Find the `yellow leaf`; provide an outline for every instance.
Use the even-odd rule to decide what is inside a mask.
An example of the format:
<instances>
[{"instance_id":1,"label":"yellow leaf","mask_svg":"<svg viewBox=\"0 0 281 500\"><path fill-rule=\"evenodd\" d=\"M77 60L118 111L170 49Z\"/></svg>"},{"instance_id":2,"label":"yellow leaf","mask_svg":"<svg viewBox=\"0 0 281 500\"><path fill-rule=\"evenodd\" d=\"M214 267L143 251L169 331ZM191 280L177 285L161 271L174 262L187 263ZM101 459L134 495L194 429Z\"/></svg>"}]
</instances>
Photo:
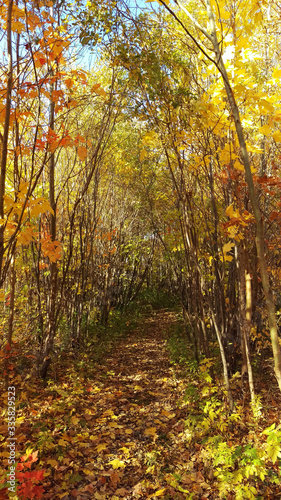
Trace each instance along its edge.
<instances>
[{"instance_id":1,"label":"yellow leaf","mask_svg":"<svg viewBox=\"0 0 281 500\"><path fill-rule=\"evenodd\" d=\"M99 453L107 448L107 444L106 443L102 443L96 446L98 454Z\"/></svg>"},{"instance_id":2,"label":"yellow leaf","mask_svg":"<svg viewBox=\"0 0 281 500\"><path fill-rule=\"evenodd\" d=\"M134 385L134 390L138 391L142 391L144 389L140 386L136 385L135 387Z\"/></svg>"},{"instance_id":3,"label":"yellow leaf","mask_svg":"<svg viewBox=\"0 0 281 500\"><path fill-rule=\"evenodd\" d=\"M258 105L262 112L266 113L267 111L271 113L275 112L274 111L274 107L271 103L266 100L262 98L262 99L259 100Z\"/></svg>"},{"instance_id":4,"label":"yellow leaf","mask_svg":"<svg viewBox=\"0 0 281 500\"><path fill-rule=\"evenodd\" d=\"M175 417L177 415L174 413L170 413L169 411L163 410L161 412L162 416L163 415L169 419L171 419Z\"/></svg>"},{"instance_id":5,"label":"yellow leaf","mask_svg":"<svg viewBox=\"0 0 281 500\"><path fill-rule=\"evenodd\" d=\"M157 490L154 494L153 492L153 496L159 497L163 495L166 490L166 488L162 488L164 489Z\"/></svg>"},{"instance_id":6,"label":"yellow leaf","mask_svg":"<svg viewBox=\"0 0 281 500\"><path fill-rule=\"evenodd\" d=\"M243 240L244 239L244 235L243 234L239 232L239 230L237 226L230 226L227 230L230 238L235 239L237 241Z\"/></svg>"},{"instance_id":7,"label":"yellow leaf","mask_svg":"<svg viewBox=\"0 0 281 500\"><path fill-rule=\"evenodd\" d=\"M154 427L149 427L151 428L146 428L144 432L144 435L147 436L155 436L156 434L156 428Z\"/></svg>"},{"instance_id":8,"label":"yellow leaf","mask_svg":"<svg viewBox=\"0 0 281 500\"><path fill-rule=\"evenodd\" d=\"M273 132L272 136L277 143L281 142L281 133L278 129L277 131Z\"/></svg>"},{"instance_id":9,"label":"yellow leaf","mask_svg":"<svg viewBox=\"0 0 281 500\"><path fill-rule=\"evenodd\" d=\"M276 67L273 71L272 76L274 78L280 78L281 76L281 68L279 67L277 69Z\"/></svg>"},{"instance_id":10,"label":"yellow leaf","mask_svg":"<svg viewBox=\"0 0 281 500\"><path fill-rule=\"evenodd\" d=\"M17 237L17 241L19 245L28 245L35 237L34 232L32 227L24 227L21 232L19 232Z\"/></svg>"},{"instance_id":11,"label":"yellow leaf","mask_svg":"<svg viewBox=\"0 0 281 500\"><path fill-rule=\"evenodd\" d=\"M58 443L60 446L66 447L69 443L62 439L60 439Z\"/></svg>"},{"instance_id":12,"label":"yellow leaf","mask_svg":"<svg viewBox=\"0 0 281 500\"><path fill-rule=\"evenodd\" d=\"M244 167L242 163L238 160L237 159L234 161L234 165L233 165L235 169L240 171L244 171Z\"/></svg>"},{"instance_id":13,"label":"yellow leaf","mask_svg":"<svg viewBox=\"0 0 281 500\"><path fill-rule=\"evenodd\" d=\"M234 244L235 243L230 242L226 243L223 247L223 252L226 253L232 251L233 246L234 248Z\"/></svg>"},{"instance_id":14,"label":"yellow leaf","mask_svg":"<svg viewBox=\"0 0 281 500\"><path fill-rule=\"evenodd\" d=\"M58 497L61 499L67 496L68 494L68 492L64 492L59 494L58 493Z\"/></svg>"},{"instance_id":15,"label":"yellow leaf","mask_svg":"<svg viewBox=\"0 0 281 500\"><path fill-rule=\"evenodd\" d=\"M94 441L98 439L98 436L96 435L91 435L90 438L90 440Z\"/></svg>"},{"instance_id":16,"label":"yellow leaf","mask_svg":"<svg viewBox=\"0 0 281 500\"><path fill-rule=\"evenodd\" d=\"M264 125L263 126L259 128L259 133L264 134L262 135L268 136L271 132L271 127L270 129L269 125L266 124Z\"/></svg>"},{"instance_id":17,"label":"yellow leaf","mask_svg":"<svg viewBox=\"0 0 281 500\"><path fill-rule=\"evenodd\" d=\"M18 189L19 193L18 194L22 195L26 195L26 194L28 190L29 182L27 182L21 181L19 187L19 191Z\"/></svg>"},{"instance_id":18,"label":"yellow leaf","mask_svg":"<svg viewBox=\"0 0 281 500\"><path fill-rule=\"evenodd\" d=\"M125 467L125 466L124 462L119 460L120 459L115 459L109 462L109 465L110 463L113 467L113 469L115 469Z\"/></svg>"},{"instance_id":19,"label":"yellow leaf","mask_svg":"<svg viewBox=\"0 0 281 500\"><path fill-rule=\"evenodd\" d=\"M263 18L261 11L260 10L256 12L254 18L254 24L257 25L261 22L262 22Z\"/></svg>"},{"instance_id":20,"label":"yellow leaf","mask_svg":"<svg viewBox=\"0 0 281 500\"><path fill-rule=\"evenodd\" d=\"M31 200L29 205L30 207L30 216L32 217L36 217L41 214L46 213L47 211L53 214L54 214L53 210L50 205L48 201L45 198L41 197L34 200Z\"/></svg>"},{"instance_id":21,"label":"yellow leaf","mask_svg":"<svg viewBox=\"0 0 281 500\"><path fill-rule=\"evenodd\" d=\"M59 464L58 463L57 461L53 459L49 459L48 461L47 459L47 464L51 465L51 467L55 467Z\"/></svg>"},{"instance_id":22,"label":"yellow leaf","mask_svg":"<svg viewBox=\"0 0 281 500\"><path fill-rule=\"evenodd\" d=\"M239 211L240 210L234 210L233 208L233 204L229 205L231 206L228 206L225 212L228 217L231 218L235 218L239 219L241 217Z\"/></svg>"},{"instance_id":23,"label":"yellow leaf","mask_svg":"<svg viewBox=\"0 0 281 500\"><path fill-rule=\"evenodd\" d=\"M85 468L86 469L83 469L84 474L87 475L93 475L93 471L89 469Z\"/></svg>"},{"instance_id":24,"label":"yellow leaf","mask_svg":"<svg viewBox=\"0 0 281 500\"><path fill-rule=\"evenodd\" d=\"M16 422L17 424L21 424L24 420L24 416L22 417L17 418Z\"/></svg>"},{"instance_id":25,"label":"yellow leaf","mask_svg":"<svg viewBox=\"0 0 281 500\"><path fill-rule=\"evenodd\" d=\"M144 148L142 151L141 149L140 158L140 162L142 162L147 155L147 152Z\"/></svg>"},{"instance_id":26,"label":"yellow leaf","mask_svg":"<svg viewBox=\"0 0 281 500\"><path fill-rule=\"evenodd\" d=\"M224 260L229 262L233 260L233 257L231 255L227 255L228 252L232 252L231 251L234 246L234 243L228 242L223 246L223 250ZM220 259L223 260L223 258Z\"/></svg>"},{"instance_id":27,"label":"yellow leaf","mask_svg":"<svg viewBox=\"0 0 281 500\"><path fill-rule=\"evenodd\" d=\"M128 435L133 433L133 430L131 429L125 429L125 433L128 434Z\"/></svg>"},{"instance_id":28,"label":"yellow leaf","mask_svg":"<svg viewBox=\"0 0 281 500\"><path fill-rule=\"evenodd\" d=\"M130 452L128 448L124 447L122 447L121 449L120 447L120 451L124 452L125 454L129 454Z\"/></svg>"}]
</instances>

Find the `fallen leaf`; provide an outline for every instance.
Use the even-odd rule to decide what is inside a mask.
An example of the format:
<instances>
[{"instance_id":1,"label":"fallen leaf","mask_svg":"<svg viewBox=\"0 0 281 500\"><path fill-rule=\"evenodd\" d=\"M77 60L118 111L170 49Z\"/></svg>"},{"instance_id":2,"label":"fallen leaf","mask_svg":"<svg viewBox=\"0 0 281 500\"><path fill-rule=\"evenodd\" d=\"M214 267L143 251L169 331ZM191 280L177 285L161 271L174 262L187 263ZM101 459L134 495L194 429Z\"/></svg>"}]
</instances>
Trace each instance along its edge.
<instances>
[{"instance_id":1,"label":"fallen leaf","mask_svg":"<svg viewBox=\"0 0 281 500\"><path fill-rule=\"evenodd\" d=\"M166 489L167 488L162 488L164 489L157 490L154 494L153 492L153 496L159 497L163 495L165 493Z\"/></svg>"},{"instance_id":2,"label":"fallen leaf","mask_svg":"<svg viewBox=\"0 0 281 500\"><path fill-rule=\"evenodd\" d=\"M120 488L115 491L115 495L124 496L128 494L128 490L127 490L124 488Z\"/></svg>"},{"instance_id":3,"label":"fallen leaf","mask_svg":"<svg viewBox=\"0 0 281 500\"><path fill-rule=\"evenodd\" d=\"M110 477L110 481L113 487L116 488L118 484L119 480L119 476L117 472L113 472Z\"/></svg>"},{"instance_id":4,"label":"fallen leaf","mask_svg":"<svg viewBox=\"0 0 281 500\"><path fill-rule=\"evenodd\" d=\"M149 427L151 428L146 428L144 432L144 435L147 436L153 436L153 438L156 434L156 428L154 427Z\"/></svg>"},{"instance_id":5,"label":"fallen leaf","mask_svg":"<svg viewBox=\"0 0 281 500\"><path fill-rule=\"evenodd\" d=\"M107 448L107 444L106 443L102 443L98 445L97 446L97 452L100 453L101 451L106 449Z\"/></svg>"},{"instance_id":6,"label":"fallen leaf","mask_svg":"<svg viewBox=\"0 0 281 500\"><path fill-rule=\"evenodd\" d=\"M109 462L109 465L110 463L113 467L113 469L119 468L121 467L125 467L125 466L124 462L119 460L120 459L115 459Z\"/></svg>"}]
</instances>

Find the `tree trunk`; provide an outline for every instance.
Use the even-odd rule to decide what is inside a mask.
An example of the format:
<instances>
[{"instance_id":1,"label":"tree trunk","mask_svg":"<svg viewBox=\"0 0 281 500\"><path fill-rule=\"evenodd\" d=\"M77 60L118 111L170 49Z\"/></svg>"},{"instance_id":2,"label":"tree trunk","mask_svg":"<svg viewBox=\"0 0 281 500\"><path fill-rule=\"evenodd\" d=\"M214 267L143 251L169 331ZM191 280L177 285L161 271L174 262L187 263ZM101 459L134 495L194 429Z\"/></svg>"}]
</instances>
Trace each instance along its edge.
<instances>
[{"instance_id":1,"label":"tree trunk","mask_svg":"<svg viewBox=\"0 0 281 500\"><path fill-rule=\"evenodd\" d=\"M42 378L46 378L47 372L52 358L50 357L56 332L56 307L57 285L57 263L52 261L49 263L50 273L50 288L48 296L48 308L47 312L48 322L47 333L45 337L42 341L39 359L39 372ZM49 201L52 211L50 215L50 233L51 241L56 241L56 213L55 190L55 153L51 152L49 163ZM50 104L49 111L50 109L49 124L50 130L54 131L55 127L55 103L53 97L54 87L54 83L51 83L50 94ZM53 76L53 69L50 74Z\"/></svg>"},{"instance_id":2,"label":"tree trunk","mask_svg":"<svg viewBox=\"0 0 281 500\"><path fill-rule=\"evenodd\" d=\"M0 184L0 283L2 284L6 276L1 276L4 256L4 231L5 227L3 222L4 216L4 202L6 179L7 153L8 149L8 141L10 125L11 98L13 82L13 71L12 48L12 33L11 28L12 18L13 0L9 0L7 16L7 51L8 57L7 80L6 99L5 116L3 136L0 133L1 147L1 161Z\"/></svg>"},{"instance_id":3,"label":"tree trunk","mask_svg":"<svg viewBox=\"0 0 281 500\"><path fill-rule=\"evenodd\" d=\"M10 286L10 295L9 314L8 327L6 347L6 354L4 360L4 389L7 390L9 385L9 373L10 371L9 366L11 354L12 344L13 325L14 321L14 316L15 294L16 277L15 262L15 256L13 256L11 269Z\"/></svg>"}]
</instances>

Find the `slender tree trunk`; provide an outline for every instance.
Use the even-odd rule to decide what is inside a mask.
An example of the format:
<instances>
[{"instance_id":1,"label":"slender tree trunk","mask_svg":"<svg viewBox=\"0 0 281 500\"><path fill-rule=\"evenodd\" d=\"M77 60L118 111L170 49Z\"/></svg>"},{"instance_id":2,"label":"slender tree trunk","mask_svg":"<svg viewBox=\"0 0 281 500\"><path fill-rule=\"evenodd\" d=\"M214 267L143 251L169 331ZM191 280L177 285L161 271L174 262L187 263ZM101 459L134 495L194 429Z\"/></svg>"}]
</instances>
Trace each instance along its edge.
<instances>
[{"instance_id":1,"label":"slender tree trunk","mask_svg":"<svg viewBox=\"0 0 281 500\"><path fill-rule=\"evenodd\" d=\"M51 352L56 332L56 308L57 286L57 263L50 261L50 288L48 296L48 308L47 315L48 319L47 324L47 332L46 337L42 339L41 350L39 358L39 371L42 378L46 378L47 373L51 360ZM55 154L53 151L50 156L49 167L49 202L53 212L50 215L50 233L51 241L56 241L56 213L55 190ZM50 110L49 127L53 132L55 128L55 103L53 99L54 84L51 82L50 97Z\"/></svg>"},{"instance_id":2,"label":"slender tree trunk","mask_svg":"<svg viewBox=\"0 0 281 500\"><path fill-rule=\"evenodd\" d=\"M227 368L227 364L224 347L223 346L222 336L218 325L213 311L211 307L210 308L210 312L215 330L217 336L223 367L223 373L224 381L227 393L227 396L230 413L232 413L234 408L234 403L232 394L230 386L228 372Z\"/></svg>"},{"instance_id":3,"label":"slender tree trunk","mask_svg":"<svg viewBox=\"0 0 281 500\"><path fill-rule=\"evenodd\" d=\"M245 342L246 354L248 370L248 378L250 391L251 399L253 406L255 403L255 394L253 378L253 374L251 361L250 354L249 337L251 325L252 309L252 303L251 280L251 276L249 272L245 271L246 296L246 319Z\"/></svg>"},{"instance_id":4,"label":"slender tree trunk","mask_svg":"<svg viewBox=\"0 0 281 500\"><path fill-rule=\"evenodd\" d=\"M238 270L240 314L241 321L240 321L242 333L241 345L242 349L242 378L247 372L252 405L254 405L255 401L255 392L254 388L252 366L251 361L249 339L251 327L252 311L252 301L251 278L248 268L248 257L246 253L247 251L242 242L239 257L239 266Z\"/></svg>"},{"instance_id":5,"label":"slender tree trunk","mask_svg":"<svg viewBox=\"0 0 281 500\"><path fill-rule=\"evenodd\" d=\"M4 361L4 387L7 391L9 384L9 374L10 370L9 367L12 348L12 338L13 330L14 316L15 294L16 279L15 260L15 254L12 259L11 271L10 280L10 297L9 314L8 327L7 336L6 349L6 353Z\"/></svg>"},{"instance_id":6,"label":"slender tree trunk","mask_svg":"<svg viewBox=\"0 0 281 500\"><path fill-rule=\"evenodd\" d=\"M0 184L0 270L1 284L5 278L2 276L2 270L4 254L4 231L5 227L3 223L4 215L4 200L6 180L7 155L9 131L10 127L11 98L13 82L13 70L12 47L12 35L11 26L12 18L13 0L9 0L8 4L7 21L7 50L8 58L7 79L6 102L4 127L3 136L0 134L1 146L1 161Z\"/></svg>"}]
</instances>

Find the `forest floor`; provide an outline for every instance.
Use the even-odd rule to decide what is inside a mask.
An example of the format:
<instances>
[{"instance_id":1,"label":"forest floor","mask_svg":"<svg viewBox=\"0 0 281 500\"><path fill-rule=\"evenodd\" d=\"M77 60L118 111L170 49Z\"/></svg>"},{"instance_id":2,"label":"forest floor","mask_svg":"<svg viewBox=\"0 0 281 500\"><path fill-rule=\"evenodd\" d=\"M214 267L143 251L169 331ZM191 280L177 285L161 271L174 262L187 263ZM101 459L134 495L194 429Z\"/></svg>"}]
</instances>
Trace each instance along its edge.
<instances>
[{"instance_id":1,"label":"forest floor","mask_svg":"<svg viewBox=\"0 0 281 500\"><path fill-rule=\"evenodd\" d=\"M17 414L19 425L17 431L17 451L22 457L22 482L29 482L29 486L21 486L19 499L43 498L47 500L65 499L124 500L154 498L172 499L213 500L220 498L219 485L231 480L234 485L232 491L227 485L221 498L260 498L281 499L280 472L277 458L268 470L261 472L260 452L253 446L249 448L249 442L255 443L256 433L261 434L262 429L280 421L280 401L269 401L267 405L267 416L261 427L254 424L246 414L249 424L235 420L230 421L222 401L222 408L216 403L204 419L198 417L200 411L195 381L191 386L178 364L173 363L167 345L167 330L177 323L177 313L162 309L154 312L127 335L116 343L103 362L90 369L85 366L75 371L69 356L57 366L55 378L50 379L46 386L30 377L24 380L18 376L17 389L20 393L17 405ZM247 459L251 468L256 462L256 470L250 471L241 497L237 496L235 482L243 482L243 477L230 476L230 469L247 474ZM221 448L221 461L211 447L204 448L204 440L217 433L222 438L214 444L215 449ZM227 449L236 450L235 464L230 463ZM0 499L9 498L6 489L1 489ZM196 427L196 417L201 421L201 434ZM7 457L7 452L2 441L2 456ZM243 442L248 446L248 452L242 454ZM187 387L192 396L186 398ZM216 420L221 427L214 430ZM212 386L206 376L206 384ZM222 479L217 478L220 470ZM266 447L266 434L263 438ZM0 430L4 433L4 425Z\"/></svg>"}]
</instances>

